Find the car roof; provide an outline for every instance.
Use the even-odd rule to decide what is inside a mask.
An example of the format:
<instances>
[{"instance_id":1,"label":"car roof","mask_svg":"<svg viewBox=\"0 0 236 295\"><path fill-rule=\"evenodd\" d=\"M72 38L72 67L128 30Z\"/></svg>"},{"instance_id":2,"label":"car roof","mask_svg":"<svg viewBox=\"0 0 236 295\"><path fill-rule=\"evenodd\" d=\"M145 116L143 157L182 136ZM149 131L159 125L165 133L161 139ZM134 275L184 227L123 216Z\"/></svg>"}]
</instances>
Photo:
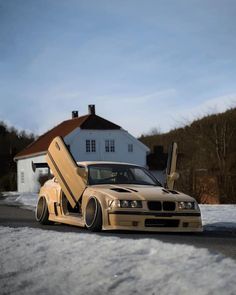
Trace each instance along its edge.
<instances>
[{"instance_id":1,"label":"car roof","mask_svg":"<svg viewBox=\"0 0 236 295\"><path fill-rule=\"evenodd\" d=\"M77 162L78 165L87 166L99 164L106 165L104 164L113 165L125 165L137 167L142 167L140 166L135 164L122 162L118 162L104 161L80 161L82 162Z\"/></svg>"}]
</instances>

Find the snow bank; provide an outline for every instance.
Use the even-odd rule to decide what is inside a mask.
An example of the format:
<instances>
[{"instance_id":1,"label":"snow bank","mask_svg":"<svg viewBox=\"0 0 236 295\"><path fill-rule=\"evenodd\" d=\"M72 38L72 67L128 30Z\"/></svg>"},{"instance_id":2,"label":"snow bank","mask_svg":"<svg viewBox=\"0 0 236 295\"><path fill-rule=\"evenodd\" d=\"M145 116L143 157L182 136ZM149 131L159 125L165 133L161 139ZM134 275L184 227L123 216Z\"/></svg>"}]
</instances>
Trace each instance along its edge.
<instances>
[{"instance_id":1,"label":"snow bank","mask_svg":"<svg viewBox=\"0 0 236 295\"><path fill-rule=\"evenodd\" d=\"M1 200L0 198L1 203L4 203L8 205L14 206L18 206L32 210L35 210L37 203L38 194L36 193L27 193L9 192L3 192L2 195Z\"/></svg>"},{"instance_id":2,"label":"snow bank","mask_svg":"<svg viewBox=\"0 0 236 295\"><path fill-rule=\"evenodd\" d=\"M219 229L223 230L232 229L236 229L236 205L200 205L200 206L204 228L206 230L212 230Z\"/></svg>"},{"instance_id":3,"label":"snow bank","mask_svg":"<svg viewBox=\"0 0 236 295\"><path fill-rule=\"evenodd\" d=\"M192 246L164 243L160 241L146 238L132 239L128 237L119 237L107 234L99 235L86 233L66 233L30 228L16 228L0 227L1 246L0 251L0 286L2 294L125 294L161 294L165 295L194 294L236 294L235 276L236 264L232 259L210 254L206 249L197 249Z\"/></svg>"}]
</instances>

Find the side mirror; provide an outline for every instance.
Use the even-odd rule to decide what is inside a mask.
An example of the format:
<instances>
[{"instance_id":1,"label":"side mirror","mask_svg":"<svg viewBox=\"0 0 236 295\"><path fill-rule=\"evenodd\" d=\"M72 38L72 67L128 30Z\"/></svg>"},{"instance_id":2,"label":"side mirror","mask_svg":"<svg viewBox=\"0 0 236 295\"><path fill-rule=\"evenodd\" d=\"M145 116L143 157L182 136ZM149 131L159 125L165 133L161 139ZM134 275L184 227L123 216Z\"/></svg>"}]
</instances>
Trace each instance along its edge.
<instances>
[{"instance_id":1,"label":"side mirror","mask_svg":"<svg viewBox=\"0 0 236 295\"><path fill-rule=\"evenodd\" d=\"M180 176L179 173L175 172L174 171L171 175L167 175L168 181L172 181L170 182L175 181L180 178L178 177Z\"/></svg>"},{"instance_id":2,"label":"side mirror","mask_svg":"<svg viewBox=\"0 0 236 295\"><path fill-rule=\"evenodd\" d=\"M166 187L173 190L175 182L179 177L179 175L176 171L177 157L177 143L175 142L173 142L169 148L168 155L167 167L166 172Z\"/></svg>"},{"instance_id":3,"label":"side mirror","mask_svg":"<svg viewBox=\"0 0 236 295\"><path fill-rule=\"evenodd\" d=\"M87 173L85 167L80 166L76 168L77 173L84 181L86 179L87 175Z\"/></svg>"}]
</instances>

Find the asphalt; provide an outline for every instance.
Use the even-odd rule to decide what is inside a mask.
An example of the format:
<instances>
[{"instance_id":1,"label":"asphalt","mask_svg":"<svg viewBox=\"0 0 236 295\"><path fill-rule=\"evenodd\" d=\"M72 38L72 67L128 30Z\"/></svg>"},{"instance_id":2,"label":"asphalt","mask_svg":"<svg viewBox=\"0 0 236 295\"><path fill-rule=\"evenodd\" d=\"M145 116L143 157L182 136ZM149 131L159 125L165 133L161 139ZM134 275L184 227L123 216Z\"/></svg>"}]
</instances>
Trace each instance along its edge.
<instances>
[{"instance_id":1,"label":"asphalt","mask_svg":"<svg viewBox=\"0 0 236 295\"><path fill-rule=\"evenodd\" d=\"M219 253L236 260L236 230L210 230L212 231L205 230L201 233L155 233L114 231L96 233L92 233L85 229L61 224L45 225L41 225L35 221L34 212L26 209L0 204L0 226L6 226L16 228L26 227L33 228L39 228L45 230L51 230L57 232L72 232L103 236L115 236L120 238L137 239L142 239L149 238L174 244L182 244L195 246L197 248L206 248L212 253Z\"/></svg>"}]
</instances>

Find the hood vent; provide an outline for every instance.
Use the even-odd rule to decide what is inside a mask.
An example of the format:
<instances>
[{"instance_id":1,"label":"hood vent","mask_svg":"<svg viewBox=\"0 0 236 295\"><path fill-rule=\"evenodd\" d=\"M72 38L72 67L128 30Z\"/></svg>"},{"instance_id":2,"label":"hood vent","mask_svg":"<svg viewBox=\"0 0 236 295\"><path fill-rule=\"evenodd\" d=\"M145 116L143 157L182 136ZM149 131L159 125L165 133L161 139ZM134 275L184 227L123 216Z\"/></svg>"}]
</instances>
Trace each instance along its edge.
<instances>
[{"instance_id":1,"label":"hood vent","mask_svg":"<svg viewBox=\"0 0 236 295\"><path fill-rule=\"evenodd\" d=\"M134 192L139 192L137 190L130 188L126 188L129 190L130 190Z\"/></svg>"},{"instance_id":2,"label":"hood vent","mask_svg":"<svg viewBox=\"0 0 236 295\"><path fill-rule=\"evenodd\" d=\"M162 191L168 194L170 193L175 194L180 194L178 192L174 190L168 190L170 189L166 190L168 189L162 189Z\"/></svg>"},{"instance_id":3,"label":"hood vent","mask_svg":"<svg viewBox=\"0 0 236 295\"><path fill-rule=\"evenodd\" d=\"M169 190L170 193L175 194L179 194L177 191L173 190Z\"/></svg>"},{"instance_id":4,"label":"hood vent","mask_svg":"<svg viewBox=\"0 0 236 295\"><path fill-rule=\"evenodd\" d=\"M131 192L127 190L122 188L116 187L118 188L113 188L109 189L111 190L122 193L129 193Z\"/></svg>"}]
</instances>

